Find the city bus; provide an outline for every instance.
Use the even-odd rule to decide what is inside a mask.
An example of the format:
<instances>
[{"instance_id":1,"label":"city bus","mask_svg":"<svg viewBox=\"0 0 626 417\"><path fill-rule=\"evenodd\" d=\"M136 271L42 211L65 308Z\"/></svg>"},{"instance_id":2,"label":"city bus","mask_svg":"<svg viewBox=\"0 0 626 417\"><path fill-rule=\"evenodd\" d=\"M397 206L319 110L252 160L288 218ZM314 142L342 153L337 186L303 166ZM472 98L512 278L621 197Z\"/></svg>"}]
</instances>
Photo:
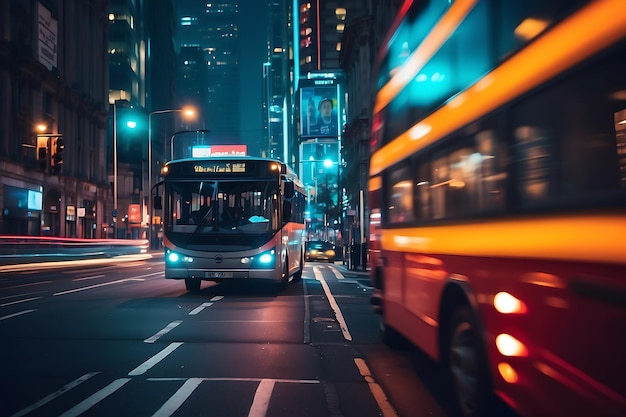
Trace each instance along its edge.
<instances>
[{"instance_id":1,"label":"city bus","mask_svg":"<svg viewBox=\"0 0 626 417\"><path fill-rule=\"evenodd\" d=\"M202 281L216 281L249 279L275 283L284 289L290 281L301 280L304 264L304 229L305 189L293 170L284 163L277 160L244 156L207 157L175 159L162 166L162 195L157 197L155 206L163 211L163 245L165 253L165 278L183 280L188 291L199 291Z\"/></svg>"},{"instance_id":2,"label":"city bus","mask_svg":"<svg viewBox=\"0 0 626 417\"><path fill-rule=\"evenodd\" d=\"M626 109L626 4L621 0L581 1L577 0L523 1L493 0L406 0L378 52L369 173L370 242L371 278L375 290L371 302L380 319L382 339L390 345L409 341L438 365L456 413L463 416L496 415L493 407L507 408L522 416L626 416Z\"/></svg>"}]
</instances>

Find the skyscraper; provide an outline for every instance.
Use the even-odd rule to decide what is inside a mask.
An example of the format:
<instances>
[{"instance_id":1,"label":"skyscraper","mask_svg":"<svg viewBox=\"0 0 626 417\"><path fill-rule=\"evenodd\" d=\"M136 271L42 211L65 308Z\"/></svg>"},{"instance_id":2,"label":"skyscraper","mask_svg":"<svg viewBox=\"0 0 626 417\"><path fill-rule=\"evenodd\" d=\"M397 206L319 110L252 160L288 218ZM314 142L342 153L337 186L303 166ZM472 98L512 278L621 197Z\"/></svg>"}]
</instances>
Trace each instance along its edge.
<instances>
[{"instance_id":1,"label":"skyscraper","mask_svg":"<svg viewBox=\"0 0 626 417\"><path fill-rule=\"evenodd\" d=\"M232 143L240 140L239 116L240 112L240 67L239 10L238 1L221 2L217 3L197 2L190 0L180 0L177 7L179 20L177 39L179 48L197 48L201 49L206 69L206 102L200 105L200 115L203 127L211 131L213 135L222 142ZM190 91L194 84L198 85L203 81L189 76L185 78L179 78L180 92ZM179 59L180 72L189 75L195 72L202 79L202 74L184 67L192 65L191 61ZM179 93L179 101L183 99Z\"/></svg>"},{"instance_id":2,"label":"skyscraper","mask_svg":"<svg viewBox=\"0 0 626 417\"><path fill-rule=\"evenodd\" d=\"M342 46L341 42L346 23L351 20L369 13L369 7L364 7L363 0L298 0L299 6L298 12L299 20L299 59L300 73L304 76L307 72L340 68L339 57Z\"/></svg>"}]
</instances>

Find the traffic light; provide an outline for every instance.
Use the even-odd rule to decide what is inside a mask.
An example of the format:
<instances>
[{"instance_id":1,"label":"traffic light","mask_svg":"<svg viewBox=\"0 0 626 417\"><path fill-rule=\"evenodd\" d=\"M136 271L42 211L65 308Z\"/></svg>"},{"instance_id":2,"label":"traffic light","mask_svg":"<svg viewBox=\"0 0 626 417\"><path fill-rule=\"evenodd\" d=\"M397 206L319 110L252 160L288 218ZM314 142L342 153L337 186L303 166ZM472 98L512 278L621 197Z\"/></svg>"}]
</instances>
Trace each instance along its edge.
<instances>
[{"instance_id":1,"label":"traffic light","mask_svg":"<svg viewBox=\"0 0 626 417\"><path fill-rule=\"evenodd\" d=\"M37 136L37 158L40 164L40 168L42 171L46 171L48 167L49 159L49 151L48 147L49 141L49 137L45 136Z\"/></svg>"},{"instance_id":2,"label":"traffic light","mask_svg":"<svg viewBox=\"0 0 626 417\"><path fill-rule=\"evenodd\" d=\"M59 175L61 171L63 164L63 157L64 145L63 138L58 137L54 139L54 143L52 151L51 163L52 169L52 175Z\"/></svg>"}]
</instances>

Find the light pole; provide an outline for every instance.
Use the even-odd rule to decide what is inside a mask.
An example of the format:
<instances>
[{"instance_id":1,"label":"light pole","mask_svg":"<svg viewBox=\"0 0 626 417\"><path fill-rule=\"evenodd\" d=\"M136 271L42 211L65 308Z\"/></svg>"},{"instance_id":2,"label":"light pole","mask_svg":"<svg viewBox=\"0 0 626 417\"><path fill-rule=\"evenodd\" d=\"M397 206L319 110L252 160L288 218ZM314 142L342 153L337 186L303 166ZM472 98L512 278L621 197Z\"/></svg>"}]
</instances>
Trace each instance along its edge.
<instances>
[{"instance_id":1,"label":"light pole","mask_svg":"<svg viewBox=\"0 0 626 417\"><path fill-rule=\"evenodd\" d=\"M148 219L149 223L148 228L148 233L149 247L153 250L153 212L152 189L152 167L153 163L152 158L152 115L159 114L181 112L188 117L193 117L195 113L194 109L187 107L182 109L166 109L153 111L148 114L148 188L147 186L148 194Z\"/></svg>"},{"instance_id":2,"label":"light pole","mask_svg":"<svg viewBox=\"0 0 626 417\"><path fill-rule=\"evenodd\" d=\"M117 133L117 104L119 100L115 100L113 104L113 153L114 159L113 163L114 175L113 183L114 189L114 200L113 217L115 225L115 233L114 238L118 238L118 226L117 222L118 208L118 170ZM127 127L134 129L136 126L136 122L128 119L127 123Z\"/></svg>"}]
</instances>

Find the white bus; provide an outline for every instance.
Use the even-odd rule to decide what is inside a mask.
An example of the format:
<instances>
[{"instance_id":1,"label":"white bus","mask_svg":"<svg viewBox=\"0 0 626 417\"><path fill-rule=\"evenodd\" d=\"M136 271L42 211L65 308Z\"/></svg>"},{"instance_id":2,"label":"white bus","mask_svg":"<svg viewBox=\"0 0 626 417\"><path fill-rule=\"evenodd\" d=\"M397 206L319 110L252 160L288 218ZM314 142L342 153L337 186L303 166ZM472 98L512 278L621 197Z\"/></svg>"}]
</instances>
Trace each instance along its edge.
<instances>
[{"instance_id":1,"label":"white bus","mask_svg":"<svg viewBox=\"0 0 626 417\"><path fill-rule=\"evenodd\" d=\"M165 253L165 278L184 280L188 291L199 291L202 280L212 281L256 279L274 282L285 288L290 280L301 280L304 263L304 223L305 191L295 172L282 162L270 159L239 156L225 157L188 158L170 161L163 166L163 195L155 198L155 207L163 210L163 242Z\"/></svg>"}]
</instances>

